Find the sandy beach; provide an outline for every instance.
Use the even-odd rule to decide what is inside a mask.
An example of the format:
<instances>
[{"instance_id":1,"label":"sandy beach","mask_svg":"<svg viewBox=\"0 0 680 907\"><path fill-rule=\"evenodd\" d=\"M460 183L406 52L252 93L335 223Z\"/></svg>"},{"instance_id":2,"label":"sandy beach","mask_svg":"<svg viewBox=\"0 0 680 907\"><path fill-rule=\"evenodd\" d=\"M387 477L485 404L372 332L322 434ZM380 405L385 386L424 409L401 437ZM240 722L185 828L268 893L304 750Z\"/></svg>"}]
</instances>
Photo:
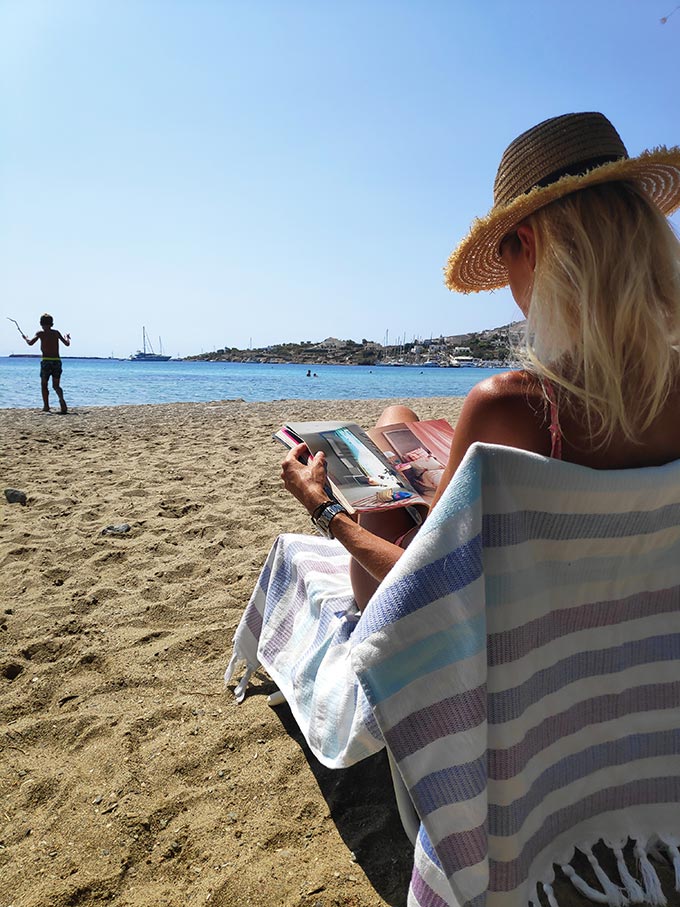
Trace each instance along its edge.
<instances>
[{"instance_id":1,"label":"sandy beach","mask_svg":"<svg viewBox=\"0 0 680 907\"><path fill-rule=\"evenodd\" d=\"M285 419L349 418L369 428L386 401L240 402L77 409L65 417L26 410L0 410L0 459L3 485L26 492L27 506L0 502L0 685L0 907L71 907L111 903L124 906L211 904L227 907L405 907L412 851L399 822L384 754L342 771L326 770L309 753L286 706L271 710L265 696L275 688L264 674L256 676L249 695L240 707L222 681L233 634L272 541L280 531L312 531L306 512L282 490L278 466L284 450L270 438ZM424 417L457 420L461 399L408 400ZM561 907L590 904L570 888L558 888ZM123 524L131 527L124 535L102 535L103 528ZM672 868L660 871L667 893L672 888Z\"/></svg>"},{"instance_id":2,"label":"sandy beach","mask_svg":"<svg viewBox=\"0 0 680 907\"><path fill-rule=\"evenodd\" d=\"M25 491L28 505L8 504L2 494L0 553L0 682L2 690L0 745L0 907L54 907L108 903L138 907L211 903L227 907L404 905L412 852L401 829L383 755L344 771L326 771L308 752L286 706L273 711L264 701L273 688L266 676L256 677L251 693L240 707L222 684L232 636L271 543L280 531L312 532L307 515L281 488L278 465L284 452L270 437L285 419L350 418L369 428L386 401L224 403L77 409L65 417L26 410L0 410L1 485ZM439 398L412 402L423 416L456 419L461 400ZM104 527L126 523L131 527L124 536L102 535Z\"/></svg>"}]
</instances>

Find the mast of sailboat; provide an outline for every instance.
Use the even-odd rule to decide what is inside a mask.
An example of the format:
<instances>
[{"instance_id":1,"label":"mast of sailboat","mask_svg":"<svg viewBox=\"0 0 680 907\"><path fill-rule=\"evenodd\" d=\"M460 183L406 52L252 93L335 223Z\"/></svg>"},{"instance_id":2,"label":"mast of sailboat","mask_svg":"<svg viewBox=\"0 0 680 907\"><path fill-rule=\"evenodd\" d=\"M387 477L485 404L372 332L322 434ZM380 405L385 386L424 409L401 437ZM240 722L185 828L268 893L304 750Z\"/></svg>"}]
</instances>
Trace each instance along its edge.
<instances>
[{"instance_id":1,"label":"mast of sailboat","mask_svg":"<svg viewBox=\"0 0 680 907\"><path fill-rule=\"evenodd\" d=\"M147 351L147 344L149 350L152 355L156 355L150 340L146 334L145 327L143 327L143 349L145 356Z\"/></svg>"}]
</instances>

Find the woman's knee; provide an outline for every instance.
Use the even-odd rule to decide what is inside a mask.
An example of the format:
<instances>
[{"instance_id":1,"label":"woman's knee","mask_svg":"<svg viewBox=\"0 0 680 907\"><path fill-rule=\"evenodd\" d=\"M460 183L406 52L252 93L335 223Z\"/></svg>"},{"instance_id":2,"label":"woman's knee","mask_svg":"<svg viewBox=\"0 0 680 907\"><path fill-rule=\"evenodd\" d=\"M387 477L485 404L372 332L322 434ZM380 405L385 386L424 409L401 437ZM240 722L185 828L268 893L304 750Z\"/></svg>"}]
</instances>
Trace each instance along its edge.
<instances>
[{"instance_id":1,"label":"woman's knee","mask_svg":"<svg viewBox=\"0 0 680 907\"><path fill-rule=\"evenodd\" d=\"M418 415L410 408L402 404L394 404L387 407L382 413L376 424L376 427L404 422L420 421Z\"/></svg>"}]
</instances>

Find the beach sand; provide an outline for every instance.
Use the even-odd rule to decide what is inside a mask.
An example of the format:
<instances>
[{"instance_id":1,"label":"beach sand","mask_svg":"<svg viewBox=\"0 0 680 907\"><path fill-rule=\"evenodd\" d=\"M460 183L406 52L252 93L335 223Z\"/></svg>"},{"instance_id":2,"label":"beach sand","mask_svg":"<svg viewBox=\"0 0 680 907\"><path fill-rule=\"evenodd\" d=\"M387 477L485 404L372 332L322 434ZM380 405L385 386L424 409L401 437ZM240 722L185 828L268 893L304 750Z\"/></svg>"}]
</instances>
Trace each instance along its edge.
<instances>
[{"instance_id":1,"label":"beach sand","mask_svg":"<svg viewBox=\"0 0 680 907\"><path fill-rule=\"evenodd\" d=\"M410 848L400 826L382 756L345 771L327 771L310 755L285 706L272 711L264 700L273 687L264 674L255 678L252 692L239 707L222 683L234 631L272 541L282 531L312 532L307 514L283 489L278 475L284 449L270 438L285 419L350 418L369 428L385 401L225 403L77 409L65 417L24 410L0 410L1 484L27 493L27 507L0 501L0 688L3 696L0 712L0 907L51 907L111 902L122 905L345 905L403 904L410 868ZM459 400L416 401L424 416L456 417ZM132 528L124 537L101 535L105 526L126 523Z\"/></svg>"},{"instance_id":2,"label":"beach sand","mask_svg":"<svg viewBox=\"0 0 680 907\"><path fill-rule=\"evenodd\" d=\"M238 707L222 682L234 632L271 543L280 531L312 531L307 514L282 490L278 467L284 450L270 439L283 420L351 419L369 428L386 401L285 401L263 404L226 401L216 403L79 409L64 417L23 410L0 410L0 453L3 485L26 492L27 506L0 501L0 785L0 907L61 907L110 903L130 906L207 904L229 907L308 907L405 905L412 850L402 831L383 754L343 771L326 770L309 754L286 706L273 710L265 702L273 686L264 674L256 676L249 697ZM462 401L442 398L411 402L423 417L456 419ZM125 522L132 528L125 536L101 535L104 527ZM560 903L588 903L573 895Z\"/></svg>"}]
</instances>

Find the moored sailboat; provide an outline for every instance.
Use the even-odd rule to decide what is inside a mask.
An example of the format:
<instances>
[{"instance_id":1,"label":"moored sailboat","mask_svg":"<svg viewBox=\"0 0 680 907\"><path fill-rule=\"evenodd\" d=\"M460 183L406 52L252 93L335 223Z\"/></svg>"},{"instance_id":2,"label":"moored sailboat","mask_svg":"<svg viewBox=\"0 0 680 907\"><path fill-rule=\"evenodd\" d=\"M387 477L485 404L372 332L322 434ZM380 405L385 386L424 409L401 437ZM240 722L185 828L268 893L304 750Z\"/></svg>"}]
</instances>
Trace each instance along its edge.
<instances>
[{"instance_id":1,"label":"moored sailboat","mask_svg":"<svg viewBox=\"0 0 680 907\"><path fill-rule=\"evenodd\" d=\"M159 337L159 343L160 353L155 353L149 339L146 334L145 327L143 327L143 349L136 352L129 357L131 361L170 361L171 355L164 355L162 351L162 344Z\"/></svg>"}]
</instances>

